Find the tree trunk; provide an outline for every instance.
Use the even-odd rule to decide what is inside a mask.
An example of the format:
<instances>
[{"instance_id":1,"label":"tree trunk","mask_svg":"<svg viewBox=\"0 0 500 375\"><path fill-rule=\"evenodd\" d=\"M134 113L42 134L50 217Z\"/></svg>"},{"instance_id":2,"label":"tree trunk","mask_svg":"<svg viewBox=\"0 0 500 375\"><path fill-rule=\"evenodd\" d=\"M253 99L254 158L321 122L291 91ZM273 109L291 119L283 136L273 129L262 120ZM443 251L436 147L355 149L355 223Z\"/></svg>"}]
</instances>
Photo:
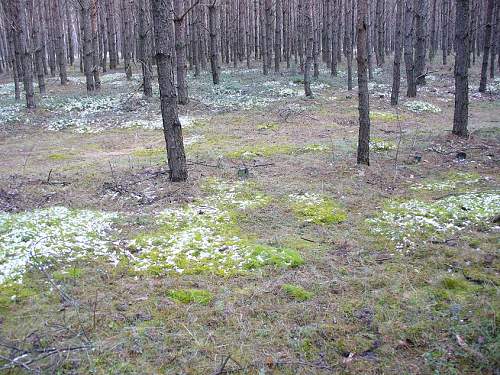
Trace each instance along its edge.
<instances>
[{"instance_id":1,"label":"tree trunk","mask_svg":"<svg viewBox=\"0 0 500 375\"><path fill-rule=\"evenodd\" d=\"M98 39L97 18L97 11L98 9L97 4L97 0L91 0L91 19L92 41L92 72L94 83L94 89L99 90L101 85L100 78L99 65L100 67L99 60Z\"/></svg>"},{"instance_id":2,"label":"tree trunk","mask_svg":"<svg viewBox=\"0 0 500 375\"><path fill-rule=\"evenodd\" d=\"M492 22L493 16L493 12L495 4L495 0L488 0L486 14L485 26L484 39L484 49L482 59L482 65L480 83L479 88L479 92L485 92L487 83L488 67L489 54L491 47Z\"/></svg>"},{"instance_id":3,"label":"tree trunk","mask_svg":"<svg viewBox=\"0 0 500 375\"><path fill-rule=\"evenodd\" d=\"M449 20L448 15L449 0L442 0L442 15L441 13L442 21L442 39L441 43L442 47L442 61L443 65L447 65L448 47L448 24Z\"/></svg>"},{"instance_id":4,"label":"tree trunk","mask_svg":"<svg viewBox=\"0 0 500 375\"><path fill-rule=\"evenodd\" d=\"M115 10L114 5L114 0L105 0L106 10L106 21L108 37L107 36L108 41L109 59L109 65L110 69L116 69L118 64L118 56L116 42L116 27L114 15Z\"/></svg>"},{"instance_id":5,"label":"tree trunk","mask_svg":"<svg viewBox=\"0 0 500 375\"><path fill-rule=\"evenodd\" d=\"M163 122L164 135L166 143L169 169L171 181L177 182L187 180L188 174L185 154L183 142L182 128L178 116L177 97L174 82L173 66L174 60L171 47L169 41L174 37L173 24L169 8L165 0L151 0L152 4L154 31L155 35L156 59L157 64L161 106Z\"/></svg>"},{"instance_id":6,"label":"tree trunk","mask_svg":"<svg viewBox=\"0 0 500 375\"><path fill-rule=\"evenodd\" d=\"M347 76L348 80L348 91L352 90L353 86L352 81L352 69L353 49L351 36L352 32L352 0L346 0L345 3L345 51L346 55L348 72Z\"/></svg>"},{"instance_id":7,"label":"tree trunk","mask_svg":"<svg viewBox=\"0 0 500 375\"><path fill-rule=\"evenodd\" d=\"M469 93L468 82L469 50L469 0L456 0L456 17L455 40L456 55L455 64L455 104L453 128L453 134L463 137L468 137L468 91Z\"/></svg>"},{"instance_id":8,"label":"tree trunk","mask_svg":"<svg viewBox=\"0 0 500 375\"><path fill-rule=\"evenodd\" d=\"M216 3L217 0L212 0L212 3L208 6L209 20L210 46L210 58L212 78L214 84L216 85L220 83L220 69L218 48L217 37L217 33L218 17Z\"/></svg>"},{"instance_id":9,"label":"tree trunk","mask_svg":"<svg viewBox=\"0 0 500 375\"><path fill-rule=\"evenodd\" d=\"M33 79L33 73L32 69L33 63L29 42L30 38L28 30L29 30L26 12L26 0L12 0L14 3L16 19L16 25L19 50L21 57L23 76L23 83L26 100L26 108L32 109L36 107L34 90Z\"/></svg>"},{"instance_id":10,"label":"tree trunk","mask_svg":"<svg viewBox=\"0 0 500 375\"><path fill-rule=\"evenodd\" d=\"M143 84L143 92L146 97L152 97L152 73L151 52L150 33L149 31L151 26L149 20L149 10L147 6L147 0L138 0L137 4L139 39L139 59L142 68Z\"/></svg>"},{"instance_id":11,"label":"tree trunk","mask_svg":"<svg viewBox=\"0 0 500 375\"><path fill-rule=\"evenodd\" d=\"M367 67L368 63L367 58L367 28L368 6L368 0L358 0L357 44L357 63L358 69L359 123L359 130L357 156L357 163L362 164L369 165L370 121L370 117L368 83Z\"/></svg>"},{"instance_id":12,"label":"tree trunk","mask_svg":"<svg viewBox=\"0 0 500 375\"><path fill-rule=\"evenodd\" d=\"M304 28L306 40L306 59L304 73L304 83L305 95L308 97L312 97L313 95L311 88L311 68L313 61L313 42L314 44L312 13L312 0L305 0L304 14L302 18L304 21Z\"/></svg>"},{"instance_id":13,"label":"tree trunk","mask_svg":"<svg viewBox=\"0 0 500 375\"><path fill-rule=\"evenodd\" d=\"M175 42L177 82L178 104L183 105L188 104L189 100L188 95L188 91L186 77L187 72L186 57L185 27L185 22L183 0L174 0L174 15L175 37Z\"/></svg>"},{"instance_id":14,"label":"tree trunk","mask_svg":"<svg viewBox=\"0 0 500 375\"><path fill-rule=\"evenodd\" d=\"M281 0L275 0L276 4L276 10L275 8L276 15L275 38L274 48L275 70L276 73L280 71L281 53L282 23L282 4Z\"/></svg>"},{"instance_id":15,"label":"tree trunk","mask_svg":"<svg viewBox=\"0 0 500 375\"><path fill-rule=\"evenodd\" d=\"M405 17L404 53L405 65L407 80L407 97L416 97L417 93L415 78L414 56L413 47L414 20L413 11L413 0L406 0Z\"/></svg>"},{"instance_id":16,"label":"tree trunk","mask_svg":"<svg viewBox=\"0 0 500 375\"><path fill-rule=\"evenodd\" d=\"M426 83L425 75L426 61L426 28L427 6L427 0L415 0L415 32L416 36L415 51L415 67L416 85L425 85Z\"/></svg>"},{"instance_id":17,"label":"tree trunk","mask_svg":"<svg viewBox=\"0 0 500 375\"><path fill-rule=\"evenodd\" d=\"M403 40L402 35L402 31L403 5L402 1L398 1L396 5L397 7L395 29L396 27L395 44L394 60L393 73L393 81L391 97L391 105L396 106L399 100L400 84L400 69L402 54L402 44Z\"/></svg>"},{"instance_id":18,"label":"tree trunk","mask_svg":"<svg viewBox=\"0 0 500 375\"><path fill-rule=\"evenodd\" d=\"M84 73L86 77L86 81L87 93L95 90L94 78L92 69L93 63L92 38L91 17L91 0L80 0L81 21L82 25L83 49L83 63Z\"/></svg>"},{"instance_id":19,"label":"tree trunk","mask_svg":"<svg viewBox=\"0 0 500 375\"><path fill-rule=\"evenodd\" d=\"M38 2L34 4L33 25L33 35L35 62L35 68L37 76L39 91L42 95L46 93L45 78L43 64L43 48L42 41L41 28L43 25L43 18L41 8L41 4Z\"/></svg>"}]
</instances>

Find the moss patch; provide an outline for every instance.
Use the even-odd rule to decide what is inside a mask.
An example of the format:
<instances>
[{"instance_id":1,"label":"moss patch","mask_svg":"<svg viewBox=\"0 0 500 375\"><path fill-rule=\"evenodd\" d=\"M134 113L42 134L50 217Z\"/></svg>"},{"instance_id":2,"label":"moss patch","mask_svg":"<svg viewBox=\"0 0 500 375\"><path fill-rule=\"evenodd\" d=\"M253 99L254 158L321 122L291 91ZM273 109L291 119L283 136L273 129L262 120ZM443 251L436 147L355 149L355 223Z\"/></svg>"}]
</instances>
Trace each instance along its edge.
<instances>
[{"instance_id":1,"label":"moss patch","mask_svg":"<svg viewBox=\"0 0 500 375\"><path fill-rule=\"evenodd\" d=\"M213 294L208 291L204 290L196 289L181 289L177 290L172 290L167 292L167 296L172 299L178 302L185 304L195 303L203 305L207 305L211 302L213 298Z\"/></svg>"},{"instance_id":2,"label":"moss patch","mask_svg":"<svg viewBox=\"0 0 500 375\"><path fill-rule=\"evenodd\" d=\"M145 233L138 236L129 245L137 255L133 256L133 262L136 269L158 274L168 271L191 274L206 272L222 275L231 275L270 265L278 267L295 267L303 263L301 256L295 251L287 248L279 248L257 243L249 236L242 233L237 223L239 211L264 206L268 201L268 197L255 191L253 186L244 182L228 183L222 181L212 180L205 183L205 189L212 195L178 209L167 209L157 217L158 230L152 233Z\"/></svg>"},{"instance_id":3,"label":"moss patch","mask_svg":"<svg viewBox=\"0 0 500 375\"><path fill-rule=\"evenodd\" d=\"M305 301L311 299L314 295L313 293L306 290L302 287L298 285L290 284L284 284L283 283L282 288L286 293L288 296L298 301Z\"/></svg>"},{"instance_id":4,"label":"moss patch","mask_svg":"<svg viewBox=\"0 0 500 375\"><path fill-rule=\"evenodd\" d=\"M439 179L432 179L423 183L416 184L409 189L418 191L420 190L425 191L444 191L460 189L472 185L479 183L483 179L480 175L476 173L455 172L451 172Z\"/></svg>"},{"instance_id":5,"label":"moss patch","mask_svg":"<svg viewBox=\"0 0 500 375\"><path fill-rule=\"evenodd\" d=\"M432 239L441 241L447 239L450 235L467 227L476 226L487 227L491 225L490 219L500 211L500 195L496 192L489 193L467 193L430 202L421 201L416 199L404 202L392 201L387 204L383 211L367 221L373 233L381 235L396 243L398 248L413 247L417 245L419 241Z\"/></svg>"},{"instance_id":6,"label":"moss patch","mask_svg":"<svg viewBox=\"0 0 500 375\"><path fill-rule=\"evenodd\" d=\"M288 196L288 200L295 215L306 222L322 225L340 223L347 220L347 214L345 210L340 207L340 205L333 200L313 193L306 193L304 194L292 194Z\"/></svg>"},{"instance_id":7,"label":"moss patch","mask_svg":"<svg viewBox=\"0 0 500 375\"><path fill-rule=\"evenodd\" d=\"M370 112L370 120L374 121L389 122L393 122L398 121L398 115L396 114L385 112L380 112L374 111L376 112ZM403 116L399 115L399 120L401 120Z\"/></svg>"}]
</instances>

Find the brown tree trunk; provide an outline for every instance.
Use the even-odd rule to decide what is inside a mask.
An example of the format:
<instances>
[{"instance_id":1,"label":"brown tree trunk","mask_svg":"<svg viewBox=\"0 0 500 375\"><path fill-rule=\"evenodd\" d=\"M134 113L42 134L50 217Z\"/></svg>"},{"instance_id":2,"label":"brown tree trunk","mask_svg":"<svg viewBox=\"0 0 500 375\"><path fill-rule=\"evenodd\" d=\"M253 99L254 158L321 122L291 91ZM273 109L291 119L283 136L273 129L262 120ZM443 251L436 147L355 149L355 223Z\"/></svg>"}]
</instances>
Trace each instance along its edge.
<instances>
[{"instance_id":1,"label":"brown tree trunk","mask_svg":"<svg viewBox=\"0 0 500 375\"><path fill-rule=\"evenodd\" d=\"M403 43L402 32L403 5L402 1L398 1L396 5L397 7L395 26L396 30L395 41L394 64L393 69L393 81L391 97L391 105L396 106L399 100L400 84L400 70L402 50L402 41Z\"/></svg>"},{"instance_id":2,"label":"brown tree trunk","mask_svg":"<svg viewBox=\"0 0 500 375\"><path fill-rule=\"evenodd\" d=\"M100 67L99 60L98 40L97 17L97 11L98 9L97 4L97 0L91 0L91 10L90 8L91 16L91 20L92 42L92 72L94 83L94 89L99 90L101 85L100 78L99 65Z\"/></svg>"},{"instance_id":3,"label":"brown tree trunk","mask_svg":"<svg viewBox=\"0 0 500 375\"><path fill-rule=\"evenodd\" d=\"M347 61L348 75L347 73L348 83L348 88L349 92L353 88L352 81L352 62L353 56L352 35L352 0L346 0L345 3L345 52Z\"/></svg>"},{"instance_id":4,"label":"brown tree trunk","mask_svg":"<svg viewBox=\"0 0 500 375\"><path fill-rule=\"evenodd\" d=\"M185 27L185 20L183 0L174 0L174 17L175 37L175 41L177 84L178 104L183 105L188 104L189 100L188 95L188 91L186 77L187 72L186 57Z\"/></svg>"},{"instance_id":5,"label":"brown tree trunk","mask_svg":"<svg viewBox=\"0 0 500 375\"><path fill-rule=\"evenodd\" d=\"M92 35L91 20L91 0L81 0L80 2L81 22L82 26L83 50L82 52L83 56L83 63L84 73L86 77L86 82L87 92L94 91L95 87L93 72L92 65L93 67Z\"/></svg>"},{"instance_id":6,"label":"brown tree trunk","mask_svg":"<svg viewBox=\"0 0 500 375\"><path fill-rule=\"evenodd\" d=\"M210 59L212 78L214 84L216 85L220 83L220 71L219 56L217 38L218 12L216 4L217 0L212 0L212 3L208 6L209 20L210 46Z\"/></svg>"},{"instance_id":7,"label":"brown tree trunk","mask_svg":"<svg viewBox=\"0 0 500 375\"><path fill-rule=\"evenodd\" d=\"M494 6L495 6L495 0L488 0L486 12L485 28L484 37L484 47L482 59L482 65L480 83L479 88L479 92L485 92L486 90L488 70L488 63L491 46L492 23Z\"/></svg>"},{"instance_id":8,"label":"brown tree trunk","mask_svg":"<svg viewBox=\"0 0 500 375\"><path fill-rule=\"evenodd\" d=\"M413 10L413 0L406 0L405 16L404 49L404 56L406 73L407 81L407 96L411 98L416 97L417 93L415 77L414 55L413 48L414 21Z\"/></svg>"},{"instance_id":9,"label":"brown tree trunk","mask_svg":"<svg viewBox=\"0 0 500 375\"><path fill-rule=\"evenodd\" d=\"M274 49L275 69L275 73L279 72L280 68L281 56L281 52L282 44L281 46L282 30L282 0L275 0L276 23L275 28L275 38Z\"/></svg>"},{"instance_id":10,"label":"brown tree trunk","mask_svg":"<svg viewBox=\"0 0 500 375\"><path fill-rule=\"evenodd\" d=\"M174 82L173 68L174 60L169 42L174 36L173 23L169 8L165 0L151 0L152 4L155 39L156 57L162 116L163 120L164 137L166 142L168 162L171 181L177 182L187 180L188 174L186 160L183 142L182 128L178 116L177 97Z\"/></svg>"},{"instance_id":11,"label":"brown tree trunk","mask_svg":"<svg viewBox=\"0 0 500 375\"><path fill-rule=\"evenodd\" d=\"M110 69L116 69L118 64L118 55L116 43L116 25L114 15L115 11L114 4L114 0L104 0L106 8L106 17L107 33L109 56L109 65Z\"/></svg>"},{"instance_id":12,"label":"brown tree trunk","mask_svg":"<svg viewBox=\"0 0 500 375\"><path fill-rule=\"evenodd\" d=\"M151 53L150 30L151 25L149 17L149 9L147 6L147 0L138 0L137 4L139 39L139 59L142 68L143 84L143 92L146 97L152 97L152 70Z\"/></svg>"},{"instance_id":13,"label":"brown tree trunk","mask_svg":"<svg viewBox=\"0 0 500 375\"><path fill-rule=\"evenodd\" d=\"M357 156L357 164L370 165L369 154L370 132L370 117L368 83L367 64L368 66L367 55L367 28L368 6L368 0L358 0L358 7L357 34L357 62L358 70L359 122L359 130Z\"/></svg>"},{"instance_id":14,"label":"brown tree trunk","mask_svg":"<svg viewBox=\"0 0 500 375\"><path fill-rule=\"evenodd\" d=\"M427 0L415 0L415 32L416 36L415 51L415 69L416 85L425 85L426 83L425 75L426 61L426 28L427 6Z\"/></svg>"},{"instance_id":15,"label":"brown tree trunk","mask_svg":"<svg viewBox=\"0 0 500 375\"><path fill-rule=\"evenodd\" d=\"M455 43L456 52L455 67L455 104L453 128L453 134L463 137L468 137L468 106L469 100L468 95L469 91L468 82L469 50L469 0L456 0L456 12Z\"/></svg>"},{"instance_id":16,"label":"brown tree trunk","mask_svg":"<svg viewBox=\"0 0 500 375\"><path fill-rule=\"evenodd\" d=\"M306 46L305 50L306 54L306 59L304 73L304 83L305 95L308 97L312 97L313 95L311 88L311 69L313 62L313 46L314 42L312 12L312 0L305 0L305 4L304 11L302 19L304 20L304 29L306 41Z\"/></svg>"}]
</instances>

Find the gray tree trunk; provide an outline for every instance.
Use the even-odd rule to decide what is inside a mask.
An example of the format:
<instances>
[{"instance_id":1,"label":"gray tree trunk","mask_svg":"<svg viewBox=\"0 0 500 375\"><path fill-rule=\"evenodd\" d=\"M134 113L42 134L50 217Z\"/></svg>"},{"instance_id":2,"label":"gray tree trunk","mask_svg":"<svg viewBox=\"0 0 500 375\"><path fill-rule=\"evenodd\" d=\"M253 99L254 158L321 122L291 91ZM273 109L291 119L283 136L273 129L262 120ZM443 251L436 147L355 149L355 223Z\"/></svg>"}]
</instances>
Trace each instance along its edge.
<instances>
[{"instance_id":1,"label":"gray tree trunk","mask_svg":"<svg viewBox=\"0 0 500 375\"><path fill-rule=\"evenodd\" d=\"M495 0L488 0L486 12L485 26L484 39L484 47L482 59L481 77L480 79L479 92L484 92L486 91L488 71L488 63L491 46L492 23L494 6L495 6Z\"/></svg>"},{"instance_id":2,"label":"gray tree trunk","mask_svg":"<svg viewBox=\"0 0 500 375\"><path fill-rule=\"evenodd\" d=\"M399 100L400 84L400 69L402 54L402 41L403 43L402 32L403 4L401 1L398 1L396 5L397 6L395 30L396 34L394 44L395 42L394 62L393 71L393 81L391 97L391 105L396 106Z\"/></svg>"}]
</instances>

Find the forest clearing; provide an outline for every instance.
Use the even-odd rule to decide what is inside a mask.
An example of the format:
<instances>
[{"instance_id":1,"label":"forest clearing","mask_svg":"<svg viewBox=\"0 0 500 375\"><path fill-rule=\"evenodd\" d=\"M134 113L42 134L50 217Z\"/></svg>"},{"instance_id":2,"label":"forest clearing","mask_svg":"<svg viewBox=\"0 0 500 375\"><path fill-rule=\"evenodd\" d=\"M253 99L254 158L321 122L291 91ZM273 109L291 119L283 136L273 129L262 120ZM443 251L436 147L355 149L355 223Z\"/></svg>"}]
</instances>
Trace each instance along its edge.
<instances>
[{"instance_id":1,"label":"forest clearing","mask_svg":"<svg viewBox=\"0 0 500 375\"><path fill-rule=\"evenodd\" d=\"M48 374L499 374L499 221L500 85L498 53L500 3L493 0L298 0L205 0L201 1L123 0L5 0L0 5L0 372Z\"/></svg>"}]
</instances>

